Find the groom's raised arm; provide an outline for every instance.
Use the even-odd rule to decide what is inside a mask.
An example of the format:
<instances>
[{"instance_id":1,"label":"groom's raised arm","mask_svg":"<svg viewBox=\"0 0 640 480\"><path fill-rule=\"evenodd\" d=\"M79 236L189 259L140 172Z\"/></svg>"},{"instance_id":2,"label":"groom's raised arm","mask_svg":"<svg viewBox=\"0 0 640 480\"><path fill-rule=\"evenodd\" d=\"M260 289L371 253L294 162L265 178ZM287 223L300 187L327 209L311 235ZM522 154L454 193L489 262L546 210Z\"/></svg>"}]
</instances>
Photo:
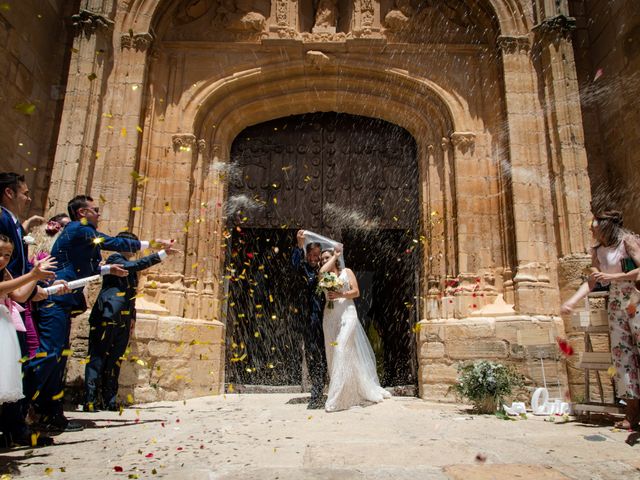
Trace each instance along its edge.
<instances>
[{"instance_id":1,"label":"groom's raised arm","mask_svg":"<svg viewBox=\"0 0 640 480\"><path fill-rule=\"evenodd\" d=\"M296 235L297 245L293 249L291 257L291 261L293 268L297 271L301 271L304 257L304 230L299 230Z\"/></svg>"}]
</instances>

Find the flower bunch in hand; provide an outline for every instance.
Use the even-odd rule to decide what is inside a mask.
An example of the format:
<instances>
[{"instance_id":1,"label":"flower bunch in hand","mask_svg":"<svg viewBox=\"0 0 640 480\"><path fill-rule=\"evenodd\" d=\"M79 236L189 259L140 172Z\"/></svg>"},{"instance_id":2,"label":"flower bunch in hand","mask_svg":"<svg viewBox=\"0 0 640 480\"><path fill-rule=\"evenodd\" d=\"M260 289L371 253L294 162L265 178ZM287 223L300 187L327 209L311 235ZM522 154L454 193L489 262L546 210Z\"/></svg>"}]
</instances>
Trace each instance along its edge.
<instances>
[{"instance_id":1,"label":"flower bunch in hand","mask_svg":"<svg viewBox=\"0 0 640 480\"><path fill-rule=\"evenodd\" d=\"M316 289L316 293L320 294L324 291L326 296L326 292L339 292L343 288L344 284L334 272L323 272L320 276ZM328 299L327 308L331 309L334 308L333 301Z\"/></svg>"}]
</instances>

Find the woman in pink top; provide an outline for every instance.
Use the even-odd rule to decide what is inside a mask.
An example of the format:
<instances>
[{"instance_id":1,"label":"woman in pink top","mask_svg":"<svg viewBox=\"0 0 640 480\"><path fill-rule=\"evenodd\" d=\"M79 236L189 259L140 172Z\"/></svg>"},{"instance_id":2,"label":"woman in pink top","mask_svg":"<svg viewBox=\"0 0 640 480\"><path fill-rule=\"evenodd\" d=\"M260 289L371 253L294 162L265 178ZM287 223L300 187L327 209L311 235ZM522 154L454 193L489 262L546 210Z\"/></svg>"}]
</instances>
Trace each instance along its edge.
<instances>
[{"instance_id":1,"label":"woman in pink top","mask_svg":"<svg viewBox=\"0 0 640 480\"><path fill-rule=\"evenodd\" d=\"M616 425L626 429L637 429L640 418L640 316L628 308L636 291L634 284L640 271L636 266L640 265L640 241L637 236L624 229L621 213L613 210L594 216L591 228L596 244L592 249L592 262L593 272L590 276L587 289L584 284L573 297L562 306L562 313L569 313L578 301L592 289L596 282L604 286L609 285L608 317L613 361L615 369L616 389L618 397L624 399L627 406L625 420ZM633 260L634 265L630 265L629 260Z\"/></svg>"},{"instance_id":2,"label":"woman in pink top","mask_svg":"<svg viewBox=\"0 0 640 480\"><path fill-rule=\"evenodd\" d=\"M52 247L64 227L71 221L67 214L61 213L49 219L47 223L34 228L29 234L32 238L32 242L29 247L30 262L33 263L49 256ZM24 322L26 334L26 341L29 358L35 356L39 343L39 339L34 319L34 304L29 302L25 305Z\"/></svg>"}]
</instances>

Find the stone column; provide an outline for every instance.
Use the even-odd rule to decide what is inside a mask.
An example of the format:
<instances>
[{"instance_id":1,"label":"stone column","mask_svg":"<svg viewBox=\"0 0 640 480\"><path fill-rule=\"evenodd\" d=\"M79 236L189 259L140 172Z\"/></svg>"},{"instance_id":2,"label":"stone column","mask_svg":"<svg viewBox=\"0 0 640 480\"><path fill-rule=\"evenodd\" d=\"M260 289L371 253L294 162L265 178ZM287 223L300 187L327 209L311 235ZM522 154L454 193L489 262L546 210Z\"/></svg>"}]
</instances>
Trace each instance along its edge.
<instances>
[{"instance_id":1,"label":"stone column","mask_svg":"<svg viewBox=\"0 0 640 480\"><path fill-rule=\"evenodd\" d=\"M560 257L577 253L584 253L589 246L591 237L587 225L590 218L590 184L587 171L587 161L584 139L580 102L576 101L580 95L571 39L571 33L575 27L575 20L562 14L542 21L535 29L537 53L539 53L540 71L545 90L547 125L552 147L551 154L555 202L557 211L558 253Z\"/></svg>"},{"instance_id":2,"label":"stone column","mask_svg":"<svg viewBox=\"0 0 640 480\"><path fill-rule=\"evenodd\" d=\"M457 244L459 273L475 272L479 265L477 252L478 240L476 233L475 203L479 196L483 194L482 178L477 175L473 167L474 157L475 134L470 132L454 132L450 136L455 162L455 194L457 202L457 209L455 213L457 221Z\"/></svg>"},{"instance_id":3,"label":"stone column","mask_svg":"<svg viewBox=\"0 0 640 480\"><path fill-rule=\"evenodd\" d=\"M458 270L457 262L456 227L454 202L455 188L455 173L452 165L453 159L451 140L447 137L442 137L441 143L441 147L443 154L443 174L444 184L443 188L444 200L444 209L442 213L445 224L445 245L444 258L446 276L454 277Z\"/></svg>"},{"instance_id":4,"label":"stone column","mask_svg":"<svg viewBox=\"0 0 640 480\"><path fill-rule=\"evenodd\" d=\"M71 18L76 33L71 54L66 95L63 107L49 193L50 213L66 212L66 202L77 194L87 192L91 185L97 154L95 146L99 132L102 112L101 105L106 91L108 78L112 68L113 56L111 42L113 22L104 16L87 10L82 10Z\"/></svg>"},{"instance_id":5,"label":"stone column","mask_svg":"<svg viewBox=\"0 0 640 480\"><path fill-rule=\"evenodd\" d=\"M561 298L565 299L572 294L580 283L582 269L592 261L587 253L590 243L591 236L587 225L591 216L590 209L590 183L587 171L587 161L580 103L575 100L580 97L571 38L571 33L575 28L575 19L562 15L557 15L546 19L534 28L536 35L536 45L540 66L539 70L545 91L547 124L551 147L551 167L554 189L554 203L556 210L559 264L558 271Z\"/></svg>"},{"instance_id":6,"label":"stone column","mask_svg":"<svg viewBox=\"0 0 640 480\"><path fill-rule=\"evenodd\" d=\"M102 127L99 134L94 174L95 187L91 189L95 197L99 195L106 200L103 210L103 230L114 232L126 227L133 228L133 218L141 208L148 207L136 204L141 200L136 198L137 190L145 188L144 177L138 176L141 138L145 131L143 115L149 52L154 38L149 32L138 33L128 32L119 36L117 42L114 68L108 82L108 88L103 104ZM161 232L143 232L147 235L161 236Z\"/></svg>"},{"instance_id":7,"label":"stone column","mask_svg":"<svg viewBox=\"0 0 640 480\"><path fill-rule=\"evenodd\" d=\"M548 314L557 310L559 304L558 293L549 276L550 262L555 262L556 255L547 160L545 132L541 106L538 101L537 77L530 53L530 40L529 36L513 37L501 36L498 40L503 62L506 113L507 119L514 225L515 232L516 268L514 279L514 297L517 310L524 314Z\"/></svg>"}]
</instances>

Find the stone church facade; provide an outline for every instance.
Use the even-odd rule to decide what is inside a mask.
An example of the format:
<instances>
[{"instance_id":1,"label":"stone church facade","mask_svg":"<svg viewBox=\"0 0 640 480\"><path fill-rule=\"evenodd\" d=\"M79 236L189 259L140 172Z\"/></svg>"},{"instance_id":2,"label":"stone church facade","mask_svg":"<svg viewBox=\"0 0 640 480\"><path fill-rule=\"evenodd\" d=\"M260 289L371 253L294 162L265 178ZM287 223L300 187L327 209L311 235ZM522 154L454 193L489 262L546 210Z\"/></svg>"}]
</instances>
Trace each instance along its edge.
<instances>
[{"instance_id":1,"label":"stone church facade","mask_svg":"<svg viewBox=\"0 0 640 480\"><path fill-rule=\"evenodd\" d=\"M535 383L542 382L535 358L544 357L553 365L562 384L579 390L580 377L555 354L556 335L579 340L559 316L560 299L579 283L582 268L588 264L590 204L594 173L605 178L611 167L585 147L585 129L599 132L598 113L579 103L585 94L579 71L592 69L574 55L591 49L585 28L591 2L536 0L454 0L417 2L409 0L128 0L116 1L82 0L68 28L73 39L66 75L66 94L60 102L58 138L50 162L37 167L50 173L50 189L39 181L40 208L51 214L62 210L72 195L88 192L101 203L101 230L113 233L126 228L147 239L172 235L184 253L146 274L138 321L122 383L138 402L222 393L232 348L229 341L229 284L240 276L227 264L234 228L305 228L323 215L322 199L318 212L288 221L282 210L294 216L295 191L325 191L323 169L307 172L296 161L306 147L299 142L273 147L267 162L255 150L242 173L247 186L255 175L255 200L269 205L263 219L231 220L228 206L234 180L230 162L246 128L321 111L383 121L403 130L412 139L411 162L395 163L381 184L392 185L394 177L412 175L416 183L405 193L415 204L415 218L406 218L383 206L378 219L412 231L418 256L416 290L411 303L419 393L423 398L443 399L461 361L485 358L515 364ZM365 170L374 157L353 155L342 161ZM81 352L87 324L80 320L75 323L77 352ZM366 208L365 194L350 193L351 206ZM82 354L70 368L71 381L81 374ZM270 136L264 132L258 140L266 145ZM573 48L580 39L584 50Z\"/></svg>"}]
</instances>

